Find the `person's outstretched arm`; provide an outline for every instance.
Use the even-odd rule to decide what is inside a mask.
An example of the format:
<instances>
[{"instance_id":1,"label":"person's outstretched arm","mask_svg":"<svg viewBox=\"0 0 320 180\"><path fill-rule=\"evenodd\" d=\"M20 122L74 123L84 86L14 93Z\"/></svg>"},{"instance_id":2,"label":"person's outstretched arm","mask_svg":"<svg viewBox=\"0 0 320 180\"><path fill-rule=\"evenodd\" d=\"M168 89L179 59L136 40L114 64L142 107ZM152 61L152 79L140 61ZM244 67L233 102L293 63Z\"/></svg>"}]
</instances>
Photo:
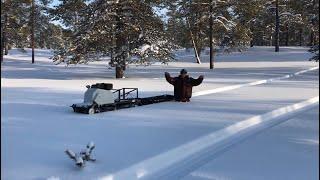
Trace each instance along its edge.
<instances>
[{"instance_id":1,"label":"person's outstretched arm","mask_svg":"<svg viewBox=\"0 0 320 180\"><path fill-rule=\"evenodd\" d=\"M168 83L172 84L173 86L174 84L174 78L172 78L168 72L165 72L165 77Z\"/></svg>"},{"instance_id":2,"label":"person's outstretched arm","mask_svg":"<svg viewBox=\"0 0 320 180\"><path fill-rule=\"evenodd\" d=\"M202 74L201 77L200 75L198 79L195 79L191 78L191 82L192 86L197 86L201 84L204 78L204 77Z\"/></svg>"}]
</instances>

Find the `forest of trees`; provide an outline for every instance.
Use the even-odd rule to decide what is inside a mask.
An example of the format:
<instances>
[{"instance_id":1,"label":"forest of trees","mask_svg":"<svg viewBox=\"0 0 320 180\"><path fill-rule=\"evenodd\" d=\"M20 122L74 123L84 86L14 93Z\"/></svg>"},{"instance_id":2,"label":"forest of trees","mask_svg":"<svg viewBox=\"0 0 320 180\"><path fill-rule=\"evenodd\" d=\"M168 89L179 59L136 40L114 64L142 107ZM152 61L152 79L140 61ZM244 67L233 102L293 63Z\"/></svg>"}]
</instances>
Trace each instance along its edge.
<instances>
[{"instance_id":1,"label":"forest of trees","mask_svg":"<svg viewBox=\"0 0 320 180\"><path fill-rule=\"evenodd\" d=\"M141 0L60 0L56 5L52 6L52 0L1 0L1 61L3 60L2 56L8 54L9 48L28 48L32 46L32 27L34 27L34 48L46 48L55 50L53 61L57 63L75 64L98 60L102 57L107 55L111 57L110 66L115 67L117 78L122 78L128 63L149 64L155 61L165 63L174 60L173 50L177 48L194 48L196 62L201 63L201 51L210 44L210 31L212 27L212 42L214 46L214 53L218 50L230 51L239 50L254 46L275 46L275 1L267 0ZM278 0L279 6L279 46L310 46L310 51L316 54L313 59L319 61L319 0ZM167 14L163 18L155 9L165 9Z\"/></svg>"}]
</instances>

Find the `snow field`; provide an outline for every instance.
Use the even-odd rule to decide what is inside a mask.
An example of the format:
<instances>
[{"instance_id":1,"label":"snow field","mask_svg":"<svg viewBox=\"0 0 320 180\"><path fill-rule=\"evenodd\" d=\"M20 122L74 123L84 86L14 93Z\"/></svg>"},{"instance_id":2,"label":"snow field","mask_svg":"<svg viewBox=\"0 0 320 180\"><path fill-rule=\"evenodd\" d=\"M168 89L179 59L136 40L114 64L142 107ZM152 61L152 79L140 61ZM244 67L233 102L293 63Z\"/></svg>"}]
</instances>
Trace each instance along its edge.
<instances>
[{"instance_id":1,"label":"snow field","mask_svg":"<svg viewBox=\"0 0 320 180\"><path fill-rule=\"evenodd\" d=\"M276 109L292 105L319 95L318 70L315 63L307 61L310 54L306 52L306 48L288 47L278 54L272 53L272 48L266 47L258 47L243 53L226 54L218 56L214 71L208 71L208 56L204 56L203 63L199 65L195 63L191 53L179 51L181 57L178 62L172 62L167 65L155 64L149 67L129 66L125 79L114 79L114 70L106 68L107 63L103 61L85 65L65 67L61 65L55 66L49 61L50 52L42 50L36 50L36 64L32 65L30 61L30 53L26 54L11 51L2 66L1 88L2 106L1 134L2 146L2 174L1 179L97 179L111 175L169 151L200 138L223 129L241 121L270 112ZM82 102L85 85L100 82L109 82L114 83L115 88L128 87L138 87L142 96L146 96L171 93L173 89L163 78L164 71L170 72L173 76L178 74L180 68L186 68L192 77L204 74L205 80L202 85L194 88L194 93L205 92L221 88L253 83L253 85L201 96L193 96L191 103L176 103L170 102L97 114L90 116L73 113L70 104ZM76 168L71 160L67 158L63 151L67 148L77 151L82 149L91 140L96 143L95 155L99 160L95 163L88 163L84 169L80 170ZM187 178L202 179L192 175L208 175L217 173L211 167L212 162L204 166L208 171L201 169L204 161L200 161L190 172ZM228 169L232 162L226 160L224 167L225 173L231 177L236 176L237 172ZM215 159L228 159L227 152L223 151L215 156ZM271 147L280 147L279 141L266 139ZM251 167L254 159L250 158L243 162L245 167ZM254 149L259 142L253 141L247 149ZM291 165L288 169L280 169L282 174L289 174ZM314 163L309 163L309 169L316 169ZM263 167L273 165L269 160ZM257 177L255 173L251 172L249 177ZM216 179L227 177L224 173ZM301 129L301 132L307 134L307 129ZM279 171L274 171L276 178ZM140 175L149 173L141 171ZM310 142L318 142L312 138ZM191 171L199 167L199 171ZM244 175L244 179L251 179ZM297 160L291 158L293 163ZM306 156L300 156L304 160ZM278 157L272 160L277 161ZM305 174L305 170L300 173Z\"/></svg>"}]
</instances>

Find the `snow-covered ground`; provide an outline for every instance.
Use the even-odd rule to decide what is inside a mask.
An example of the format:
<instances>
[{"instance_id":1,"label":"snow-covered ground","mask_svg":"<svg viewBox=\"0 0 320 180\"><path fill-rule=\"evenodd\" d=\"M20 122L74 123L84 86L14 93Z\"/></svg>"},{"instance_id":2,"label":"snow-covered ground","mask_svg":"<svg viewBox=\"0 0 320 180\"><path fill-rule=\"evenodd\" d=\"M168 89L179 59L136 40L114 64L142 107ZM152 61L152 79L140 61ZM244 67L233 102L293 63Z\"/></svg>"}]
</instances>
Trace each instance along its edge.
<instances>
[{"instance_id":1,"label":"snow-covered ground","mask_svg":"<svg viewBox=\"0 0 320 180\"><path fill-rule=\"evenodd\" d=\"M208 55L205 51L201 64L195 63L193 52L177 51L178 61L163 65L158 63L147 67L131 65L127 70L124 79L114 79L114 69L108 69L106 61L74 66L54 65L49 58L51 53L47 50L36 50L36 64L31 64L30 51L25 54L14 49L9 52L1 67L1 179L95 179L111 177L135 166L161 156L194 141L252 117L319 96L319 74L318 63L306 60L311 56L304 47L283 47L279 53L273 52L273 47L256 47L242 53L222 54L216 57L215 70L209 70ZM318 179L319 128L318 105L272 128L265 129L260 134L243 139L238 143L215 154L209 154L205 160L195 162L193 166L184 170L184 179L308 179ZM164 80L164 71L177 75L181 68L186 68L193 78L203 74L205 79L202 85L194 88L195 95L190 103L169 102L91 115L75 114L69 106L82 101L86 85L98 82L112 82L115 88L130 87L137 87L141 96L145 96L172 93L173 87ZM85 168L79 170L63 151L68 148L77 151L82 150L89 141L94 141L96 145L94 152L98 162L87 163ZM148 166L139 173L141 177L147 173ZM191 153L204 144L190 148ZM178 159L171 156L172 162Z\"/></svg>"}]
</instances>

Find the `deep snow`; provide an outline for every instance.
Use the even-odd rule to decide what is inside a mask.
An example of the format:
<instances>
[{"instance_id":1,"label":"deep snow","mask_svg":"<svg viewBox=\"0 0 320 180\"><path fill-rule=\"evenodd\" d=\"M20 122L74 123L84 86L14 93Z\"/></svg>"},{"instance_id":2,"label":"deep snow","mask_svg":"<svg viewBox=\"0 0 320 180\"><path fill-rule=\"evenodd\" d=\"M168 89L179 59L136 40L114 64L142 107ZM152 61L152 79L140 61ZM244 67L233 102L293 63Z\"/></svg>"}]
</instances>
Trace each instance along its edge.
<instances>
[{"instance_id":1,"label":"deep snow","mask_svg":"<svg viewBox=\"0 0 320 180\"><path fill-rule=\"evenodd\" d=\"M228 91L194 97L190 103L170 102L92 115L75 114L69 106L82 101L85 85L100 82L112 82L116 88L127 87L138 87L142 96L172 93L173 87L164 81L165 70L176 76L181 68L186 68L193 77L203 74L205 79L202 85L193 89L195 93L213 89L280 77L318 66L318 64L307 60L311 55L307 52L307 48L295 47L282 48L280 53L274 53L272 47L257 47L245 52L219 55L213 71L209 70L208 57L205 51L202 65L194 63L193 53L181 50L176 53L179 61L163 65L157 63L148 67L133 65L129 67L124 79L114 79L114 69L108 69L105 61L75 66L53 65L49 58L51 53L47 50L36 50L36 64L31 64L30 53L24 54L12 49L1 66L1 156L1 179L94 179L100 178L120 171L137 163L165 152L205 135L224 128L242 120L311 98L319 95L318 69L284 79L253 86L246 86ZM313 154L319 152L318 117L314 109L310 115L287 121L308 121L311 128L303 128L303 123L297 123L299 130L278 126L281 130L270 130L259 136L234 147L239 149L239 159L232 161L238 154L231 150L222 154L215 160L184 177L190 179L242 179L263 179L269 175L273 178L290 177L291 167L302 177L310 174L311 179L319 177L318 169L319 165L317 155L303 156L304 143L295 143L298 149L284 148L290 153L286 156L276 149L289 146L293 136L297 139L305 139L315 145L308 149ZM84 169L79 170L63 152L67 147L76 151L83 149L91 139L97 145L94 154L98 160L94 163L88 163ZM263 144L274 149L273 156L256 167L257 171L250 171L250 167L254 167L255 159L265 157L265 152L256 152L256 146ZM273 163L282 164L289 159L292 163L263 171L263 168L271 167ZM291 136L277 141L277 137L290 133ZM296 164L303 161L305 166L300 168ZM309 133L308 138L300 135L304 133ZM223 168L215 170L222 162ZM241 177L236 169L241 169ZM251 157L245 155L250 152Z\"/></svg>"}]
</instances>

